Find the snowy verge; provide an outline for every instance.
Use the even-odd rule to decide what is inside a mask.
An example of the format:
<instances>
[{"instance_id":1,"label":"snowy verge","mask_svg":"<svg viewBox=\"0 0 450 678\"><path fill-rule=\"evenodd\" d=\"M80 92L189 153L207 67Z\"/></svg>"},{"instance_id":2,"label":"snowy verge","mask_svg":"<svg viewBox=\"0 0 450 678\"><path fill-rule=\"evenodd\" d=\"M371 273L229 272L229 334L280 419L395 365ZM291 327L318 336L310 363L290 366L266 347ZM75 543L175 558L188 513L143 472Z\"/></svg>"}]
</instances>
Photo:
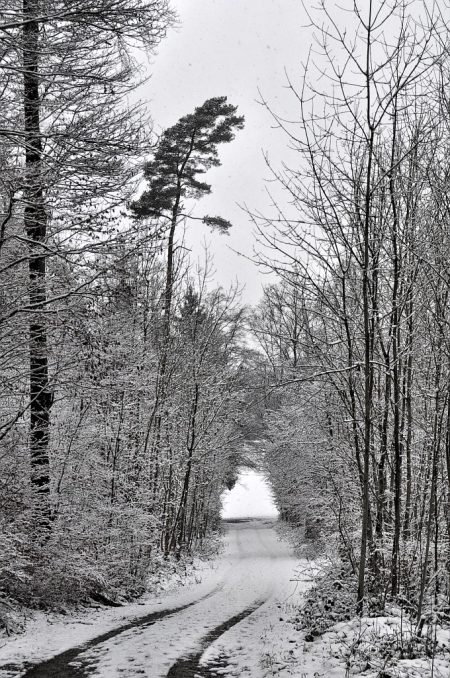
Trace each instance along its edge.
<instances>
[{"instance_id":1,"label":"snowy verge","mask_svg":"<svg viewBox=\"0 0 450 678\"><path fill-rule=\"evenodd\" d=\"M436 647L429 655L416 639L412 642L412 626L398 610L381 617L355 617L347 621L336 623L319 637L310 640L307 628L300 630L296 624L300 613L297 603L281 602L278 607L279 613L278 617L268 610L265 627L261 628L260 639L265 648L258 658L255 654L252 662L246 666L242 661L235 663L235 671L229 671L229 675L243 676L260 676L264 678L271 676L305 678L450 678L450 629L438 628L435 637ZM256 665L259 660L260 672L248 668ZM412 657L408 658L410 647Z\"/></svg>"},{"instance_id":2,"label":"snowy verge","mask_svg":"<svg viewBox=\"0 0 450 678\"><path fill-rule=\"evenodd\" d=\"M306 632L302 631L294 652L289 671L276 674L282 676L294 675L303 678L346 678L351 675L357 678L446 678L450 675L450 632L441 630L439 642L433 657L424 656L411 658L401 658L401 654L406 653L411 633L400 615L391 616L354 618L348 621L337 623L321 636L310 642L305 641Z\"/></svg>"}]
</instances>

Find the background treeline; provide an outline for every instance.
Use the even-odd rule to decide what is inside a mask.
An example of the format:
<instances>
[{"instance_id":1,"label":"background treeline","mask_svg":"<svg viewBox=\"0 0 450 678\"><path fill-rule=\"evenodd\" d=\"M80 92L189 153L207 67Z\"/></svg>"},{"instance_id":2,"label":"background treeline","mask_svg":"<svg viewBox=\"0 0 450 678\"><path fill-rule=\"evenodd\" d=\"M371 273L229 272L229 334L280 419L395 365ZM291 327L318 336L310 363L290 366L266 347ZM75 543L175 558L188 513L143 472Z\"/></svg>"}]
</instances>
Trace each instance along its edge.
<instances>
[{"instance_id":1,"label":"background treeline","mask_svg":"<svg viewBox=\"0 0 450 678\"><path fill-rule=\"evenodd\" d=\"M137 47L153 50L175 19L166 0L49 1L29 0L23 4L13 0L3 3L0 30L0 480L0 597L36 606L143 592L148 576L159 572L168 556L192 552L218 524L221 492L235 481L243 435L239 422L245 397L246 352L242 348L243 317L236 292L211 288L208 262L197 273L189 264L176 227L185 220L184 201L199 198L211 188L196 176L219 163L217 145L231 141L243 122L223 97L209 101L150 144L151 131L144 107L130 104L140 83ZM148 189L140 203L131 204L142 175L143 158L153 157L146 167ZM230 225L218 217L205 217L206 224L226 230Z\"/></svg>"},{"instance_id":2,"label":"background treeline","mask_svg":"<svg viewBox=\"0 0 450 678\"><path fill-rule=\"evenodd\" d=\"M267 464L282 516L301 527L305 538L328 545L333 534L344 566L353 575L356 609L383 609L387 599L398 599L422 624L424 611L449 609L450 583L450 272L450 188L449 42L445 15L432 3L375 0L365 3L350 3L330 14L325 4L311 19L318 31L303 80L291 83L294 107L291 124L271 113L290 138L289 166L273 172L287 193L289 204L279 209L275 219L255 218L260 238L269 251L263 262L278 274L279 282L267 287L253 319L254 332L267 359Z\"/></svg>"}]
</instances>

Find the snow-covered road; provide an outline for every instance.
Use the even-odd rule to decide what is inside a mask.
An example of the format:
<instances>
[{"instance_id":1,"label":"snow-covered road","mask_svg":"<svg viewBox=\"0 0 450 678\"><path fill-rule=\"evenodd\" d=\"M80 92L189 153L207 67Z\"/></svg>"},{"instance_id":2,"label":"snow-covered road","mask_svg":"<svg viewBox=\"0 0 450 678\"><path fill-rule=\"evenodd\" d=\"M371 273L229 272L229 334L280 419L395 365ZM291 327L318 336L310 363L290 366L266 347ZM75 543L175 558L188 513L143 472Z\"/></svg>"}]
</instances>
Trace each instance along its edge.
<instances>
[{"instance_id":1,"label":"snow-covered road","mask_svg":"<svg viewBox=\"0 0 450 678\"><path fill-rule=\"evenodd\" d=\"M214 668L236 675L246 675L258 678L262 675L260 660L265 648L261 646L262 622L277 613L280 602L286 602L298 586L294 572L298 563L287 544L280 539L271 520L253 519L247 521L227 522L226 527L225 548L215 567L201 584L192 591L166 601L153 616L149 616L146 621L103 639L97 644L92 643L76 653L70 652L28 672L29 678L100 676L105 678L145 676L152 678L184 678L216 675ZM241 660L236 666L236 654Z\"/></svg>"}]
</instances>

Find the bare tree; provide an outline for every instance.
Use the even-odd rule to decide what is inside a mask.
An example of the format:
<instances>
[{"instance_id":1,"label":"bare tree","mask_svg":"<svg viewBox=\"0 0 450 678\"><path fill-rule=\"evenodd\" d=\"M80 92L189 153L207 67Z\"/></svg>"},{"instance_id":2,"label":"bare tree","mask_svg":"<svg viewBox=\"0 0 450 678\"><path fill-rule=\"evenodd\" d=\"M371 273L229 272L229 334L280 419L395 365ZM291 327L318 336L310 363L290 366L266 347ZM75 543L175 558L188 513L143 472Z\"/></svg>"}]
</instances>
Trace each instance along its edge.
<instances>
[{"instance_id":1,"label":"bare tree","mask_svg":"<svg viewBox=\"0 0 450 678\"><path fill-rule=\"evenodd\" d=\"M126 104L126 96L138 84L131 52L138 44L152 50L163 36L173 17L165 0L132 3L116 0L98 5L88 0L70 4L58 1L43 4L40 0L26 0L22 3L7 2L0 27L2 55L0 67L4 84L2 95L8 106L0 136L17 160L14 213L18 219L23 214L24 234L16 233L11 237L20 238L28 245L29 281L29 298L25 307L13 309L11 313L29 313L30 367L30 439L31 477L36 496L36 517L38 528L49 529L50 523L48 441L53 386L49 375L47 314L58 300L48 297L48 262L53 257L77 257L115 237L108 224L115 208L125 201L131 190L130 180L136 172L135 164L143 149L142 116L139 109L131 110ZM22 109L22 124L13 111L16 106Z\"/></svg>"},{"instance_id":2,"label":"bare tree","mask_svg":"<svg viewBox=\"0 0 450 678\"><path fill-rule=\"evenodd\" d=\"M425 99L436 95L436 74L442 55L438 19L425 11L420 18L419 3L374 1L367 3L347 3L345 19L322 4L318 15L309 16L318 33L300 88L288 81L302 117L294 127L271 112L298 152L298 166L274 173L286 190L298 214L280 208L278 220L254 218L261 242L271 254L260 257L263 264L275 269L284 280L295 268L298 282L313 301L309 304L318 319L310 328L311 341L316 344L322 365L318 370L338 392L351 423L353 451L360 482L361 504L361 538L359 551L357 609L362 612L366 591L368 554L372 567L378 568L373 497L385 512L385 473L388 450L392 449L393 535L391 565L391 590L398 594L402 509L404 432L408 395L402 401L403 375L403 335L401 327L406 308L411 308L411 285L416 278L415 263L405 253L405 242L415 242L415 236L407 235L416 221L420 186L417 182L418 149L430 149L436 142L433 117L426 113ZM322 351L317 344L318 324L324 334ZM378 427L381 397L384 418ZM388 429L393 448L387 448ZM381 524L378 520L378 537L382 539Z\"/></svg>"}]
</instances>

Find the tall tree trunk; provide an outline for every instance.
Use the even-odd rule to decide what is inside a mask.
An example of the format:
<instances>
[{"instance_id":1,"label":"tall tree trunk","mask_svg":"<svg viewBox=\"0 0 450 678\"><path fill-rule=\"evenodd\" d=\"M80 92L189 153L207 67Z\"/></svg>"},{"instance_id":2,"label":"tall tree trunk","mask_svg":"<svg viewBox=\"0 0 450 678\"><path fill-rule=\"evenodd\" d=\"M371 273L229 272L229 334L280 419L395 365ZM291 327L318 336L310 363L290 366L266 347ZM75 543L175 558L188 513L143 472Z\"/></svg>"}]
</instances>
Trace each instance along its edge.
<instances>
[{"instance_id":1,"label":"tall tree trunk","mask_svg":"<svg viewBox=\"0 0 450 678\"><path fill-rule=\"evenodd\" d=\"M44 197L44 183L42 175L42 158L43 154L40 123L39 62L39 24L36 18L41 10L39 0L23 0L24 23L22 32L24 69L23 82L25 141L24 223L29 245L29 300L32 314L29 328L30 390L30 438L31 482L35 497L35 510L38 529L49 528L51 514L49 493L50 489L49 464L49 428L52 397L49 387L48 370L47 331L44 313L46 298L46 256L44 246L46 236L47 220Z\"/></svg>"},{"instance_id":2,"label":"tall tree trunk","mask_svg":"<svg viewBox=\"0 0 450 678\"><path fill-rule=\"evenodd\" d=\"M386 477L386 469L388 458L388 436L389 410L391 398L391 383L390 364L389 353L385 354L385 374L384 397L384 408L383 417L380 429L380 456L377 467L378 485L376 522L376 536L380 541L383 537L383 530L385 519L387 482Z\"/></svg>"},{"instance_id":3,"label":"tall tree trunk","mask_svg":"<svg viewBox=\"0 0 450 678\"><path fill-rule=\"evenodd\" d=\"M413 420L412 413L412 384L413 362L413 311L412 284L411 289L408 294L407 311L407 360L406 369L405 392L406 436L405 452L406 456L406 485L405 508L404 523L403 528L404 538L408 539L410 535L411 520L412 486L412 468L411 455L412 433Z\"/></svg>"},{"instance_id":4,"label":"tall tree trunk","mask_svg":"<svg viewBox=\"0 0 450 678\"><path fill-rule=\"evenodd\" d=\"M391 591L393 596L397 595L399 589L400 571L399 573L400 553L401 518L402 462L402 446L400 438L400 368L399 364L400 334L400 316L398 302L398 296L400 277L400 264L398 248L398 214L394 171L396 158L397 102L395 98L394 105L393 130L391 164L389 175L389 186L392 214L392 240L393 274L392 309L391 322L391 331L393 355L393 429L394 473L394 527L391 572Z\"/></svg>"},{"instance_id":5,"label":"tall tree trunk","mask_svg":"<svg viewBox=\"0 0 450 678\"><path fill-rule=\"evenodd\" d=\"M371 530L369 523L370 518L369 486L372 422L372 395L373 381L372 344L370 310L370 286L369 282L370 262L370 247L369 243L370 233L371 184L374 137L374 131L371 126L370 132L365 198L365 209L363 229L363 283L362 287L363 299L364 347L364 435L363 468L362 513L361 539L357 599L357 611L360 615L363 610L365 591L365 581L368 537ZM367 50L370 55L370 43ZM369 64L366 65L369 73Z\"/></svg>"},{"instance_id":6,"label":"tall tree trunk","mask_svg":"<svg viewBox=\"0 0 450 678\"><path fill-rule=\"evenodd\" d=\"M419 592L419 598L417 608L417 622L419 630L419 636L421 631L421 620L426 589L428 581L428 568L433 528L437 509L437 488L439 455L441 442L442 422L445 410L440 411L441 407L440 403L441 397L440 389L441 385L442 366L441 361L442 356L441 349L441 337L439 334L436 351L436 370L434 384L435 395L434 399L433 432L431 462L431 482L428 514L426 528L426 533L425 550L421 574Z\"/></svg>"},{"instance_id":7,"label":"tall tree trunk","mask_svg":"<svg viewBox=\"0 0 450 678\"><path fill-rule=\"evenodd\" d=\"M180 552L183 545L185 533L185 527L189 489L191 474L192 470L193 456L196 440L196 421L199 399L199 388L198 383L195 383L194 396L192 406L189 437L188 442L188 455L181 497L173 529L171 541L171 546Z\"/></svg>"},{"instance_id":8,"label":"tall tree trunk","mask_svg":"<svg viewBox=\"0 0 450 678\"><path fill-rule=\"evenodd\" d=\"M445 513L447 532L448 537L447 542L448 543L447 550L446 566L447 574L447 599L450 604L450 380L447 387L447 411L446 424L445 447L445 465L444 478L447 480L444 494L445 500ZM450 374L450 370L448 366L447 373Z\"/></svg>"},{"instance_id":9,"label":"tall tree trunk","mask_svg":"<svg viewBox=\"0 0 450 678\"><path fill-rule=\"evenodd\" d=\"M165 286L164 293L164 310L161 352L158 367L154 405L148 421L143 453L145 458L149 445L150 435L153 429L153 444L151 448L150 465L151 472L149 481L152 489L152 509L156 502L161 461L161 431L163 423L162 409L165 402L168 383L167 374L167 364L170 347L171 316L174 275L174 240L180 202L180 191L173 209L168 239ZM170 459L169 466L170 470L168 484L169 499L165 504L166 508L163 512L164 520L164 534L161 541L163 550L166 556L170 549L169 517L165 510L169 511L172 479L172 463Z\"/></svg>"}]
</instances>

